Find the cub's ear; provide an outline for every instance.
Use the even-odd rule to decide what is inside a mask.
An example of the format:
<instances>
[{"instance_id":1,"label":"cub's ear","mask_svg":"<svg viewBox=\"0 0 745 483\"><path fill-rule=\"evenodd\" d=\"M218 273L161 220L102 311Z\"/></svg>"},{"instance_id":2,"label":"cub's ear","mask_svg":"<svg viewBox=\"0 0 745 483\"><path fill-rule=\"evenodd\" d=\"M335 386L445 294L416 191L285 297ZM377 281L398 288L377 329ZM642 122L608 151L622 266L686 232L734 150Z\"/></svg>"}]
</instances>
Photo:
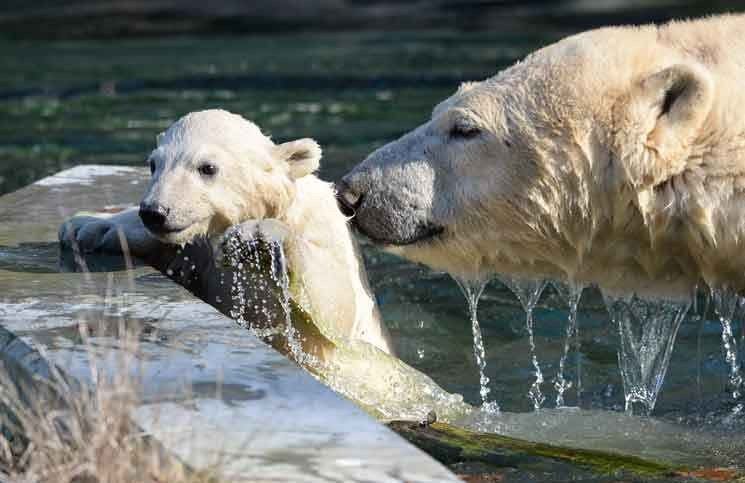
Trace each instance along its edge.
<instances>
[{"instance_id":1,"label":"cub's ear","mask_svg":"<svg viewBox=\"0 0 745 483\"><path fill-rule=\"evenodd\" d=\"M156 137L156 147L158 147L160 146L162 141L165 136L165 132L160 132Z\"/></svg>"},{"instance_id":2,"label":"cub's ear","mask_svg":"<svg viewBox=\"0 0 745 483\"><path fill-rule=\"evenodd\" d=\"M635 181L645 185L658 183L669 177L683 171L692 145L701 132L704 123L712 108L714 96L714 82L708 71L702 66L695 64L677 64L648 76L640 81L633 89L631 95L631 109L636 112L634 116L646 134L645 146L657 159L645 166L636 166L639 177Z\"/></svg>"},{"instance_id":3,"label":"cub's ear","mask_svg":"<svg viewBox=\"0 0 745 483\"><path fill-rule=\"evenodd\" d=\"M307 138L297 140L284 143L276 146L275 151L276 155L287 163L289 167L289 174L292 179L297 179L312 173L319 168L322 151L319 145L314 139Z\"/></svg>"}]
</instances>

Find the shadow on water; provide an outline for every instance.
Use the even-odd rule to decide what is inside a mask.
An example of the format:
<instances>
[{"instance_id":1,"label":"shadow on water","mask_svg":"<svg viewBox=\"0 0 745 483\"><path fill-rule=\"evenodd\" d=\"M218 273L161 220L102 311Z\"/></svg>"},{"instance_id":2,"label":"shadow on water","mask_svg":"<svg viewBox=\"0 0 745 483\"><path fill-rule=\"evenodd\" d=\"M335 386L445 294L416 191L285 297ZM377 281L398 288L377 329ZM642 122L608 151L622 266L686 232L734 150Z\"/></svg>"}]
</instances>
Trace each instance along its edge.
<instances>
[{"instance_id":1,"label":"shadow on water","mask_svg":"<svg viewBox=\"0 0 745 483\"><path fill-rule=\"evenodd\" d=\"M59 250L57 243L23 243L17 246L4 246L0 245L0 270L4 270L12 272L35 273L56 273L60 271Z\"/></svg>"},{"instance_id":2,"label":"shadow on water","mask_svg":"<svg viewBox=\"0 0 745 483\"><path fill-rule=\"evenodd\" d=\"M24 273L45 273L76 272L80 271L80 266L71 251L61 251L58 243L22 243L17 246L0 246L0 270ZM124 270L128 268L123 258L119 256L100 254L85 256L86 270L92 272L108 272ZM133 260L135 266L141 266L145 264L137 260Z\"/></svg>"}]
</instances>

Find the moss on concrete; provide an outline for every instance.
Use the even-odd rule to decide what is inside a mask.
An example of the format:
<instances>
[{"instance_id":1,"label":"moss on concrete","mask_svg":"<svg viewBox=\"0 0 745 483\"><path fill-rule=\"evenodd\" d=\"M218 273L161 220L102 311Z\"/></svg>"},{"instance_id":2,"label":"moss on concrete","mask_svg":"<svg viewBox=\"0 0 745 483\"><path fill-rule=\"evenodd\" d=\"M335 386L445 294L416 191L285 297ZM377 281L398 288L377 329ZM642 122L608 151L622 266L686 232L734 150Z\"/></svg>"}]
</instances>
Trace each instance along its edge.
<instances>
[{"instance_id":1,"label":"moss on concrete","mask_svg":"<svg viewBox=\"0 0 745 483\"><path fill-rule=\"evenodd\" d=\"M678 476L687 472L686 468L636 457L600 451L569 448L541 443L537 443L497 434L474 432L443 423L424 424L415 422L393 421L387 425L406 439L444 464L451 465L472 462L498 468L513 467L538 469L549 463L555 465L556 460L601 475L617 475L622 474L634 477L664 478Z\"/></svg>"}]
</instances>

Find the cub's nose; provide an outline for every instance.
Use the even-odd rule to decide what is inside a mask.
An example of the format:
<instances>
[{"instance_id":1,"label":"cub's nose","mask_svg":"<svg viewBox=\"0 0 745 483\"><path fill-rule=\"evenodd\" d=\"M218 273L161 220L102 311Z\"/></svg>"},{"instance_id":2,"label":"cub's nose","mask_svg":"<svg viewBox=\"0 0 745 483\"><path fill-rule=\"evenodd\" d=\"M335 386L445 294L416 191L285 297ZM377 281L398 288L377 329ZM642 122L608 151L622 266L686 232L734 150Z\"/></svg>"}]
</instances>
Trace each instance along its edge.
<instances>
[{"instance_id":1,"label":"cub's nose","mask_svg":"<svg viewBox=\"0 0 745 483\"><path fill-rule=\"evenodd\" d=\"M169 209L161 205L157 204L145 203L144 202L140 204L139 215L145 226L150 230L154 232L163 231L169 213Z\"/></svg>"},{"instance_id":2,"label":"cub's nose","mask_svg":"<svg viewBox=\"0 0 745 483\"><path fill-rule=\"evenodd\" d=\"M343 180L336 183L335 188L337 203L342 213L346 216L351 217L355 215L362 201L362 195L351 188L348 183Z\"/></svg>"}]
</instances>

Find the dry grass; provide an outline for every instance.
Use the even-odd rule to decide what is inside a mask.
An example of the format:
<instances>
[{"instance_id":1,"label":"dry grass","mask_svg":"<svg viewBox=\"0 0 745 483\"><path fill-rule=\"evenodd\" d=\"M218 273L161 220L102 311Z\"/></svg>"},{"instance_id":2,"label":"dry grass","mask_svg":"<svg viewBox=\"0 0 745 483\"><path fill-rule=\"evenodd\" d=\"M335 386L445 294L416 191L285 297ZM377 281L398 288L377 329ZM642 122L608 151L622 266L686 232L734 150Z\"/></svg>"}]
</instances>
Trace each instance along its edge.
<instances>
[{"instance_id":1,"label":"dry grass","mask_svg":"<svg viewBox=\"0 0 745 483\"><path fill-rule=\"evenodd\" d=\"M139 382L125 362L113 371L91 367L93 380L97 382L94 388L83 387L62 374L56 367L50 364L49 378L19 374L17 368L0 365L0 407L3 429L0 439L0 481L72 483L167 482L218 482L218 467L205 472L193 471L141 431L132 421L131 415L140 402Z\"/></svg>"},{"instance_id":2,"label":"dry grass","mask_svg":"<svg viewBox=\"0 0 745 483\"><path fill-rule=\"evenodd\" d=\"M134 361L138 361L140 326L136 322L106 317L106 309L121 291L110 276L104 295L102 316L94 321L82 320L77 324L82 343L79 349L87 352L92 386L85 386L67 376L46 358L43 349L39 351L44 367L32 373L26 365L0 362L0 481L31 483L128 483L132 482L153 483L160 482L179 483L220 482L220 463L205 471L195 471L171 454L133 423L132 415L141 402L141 387ZM104 368L96 366L96 351L88 336L96 333L117 339L117 349L112 349L114 364ZM124 237L120 232L127 269L133 266ZM74 246L76 259L85 276L90 276L78 249ZM130 275L128 286L132 288L135 282Z\"/></svg>"}]
</instances>

